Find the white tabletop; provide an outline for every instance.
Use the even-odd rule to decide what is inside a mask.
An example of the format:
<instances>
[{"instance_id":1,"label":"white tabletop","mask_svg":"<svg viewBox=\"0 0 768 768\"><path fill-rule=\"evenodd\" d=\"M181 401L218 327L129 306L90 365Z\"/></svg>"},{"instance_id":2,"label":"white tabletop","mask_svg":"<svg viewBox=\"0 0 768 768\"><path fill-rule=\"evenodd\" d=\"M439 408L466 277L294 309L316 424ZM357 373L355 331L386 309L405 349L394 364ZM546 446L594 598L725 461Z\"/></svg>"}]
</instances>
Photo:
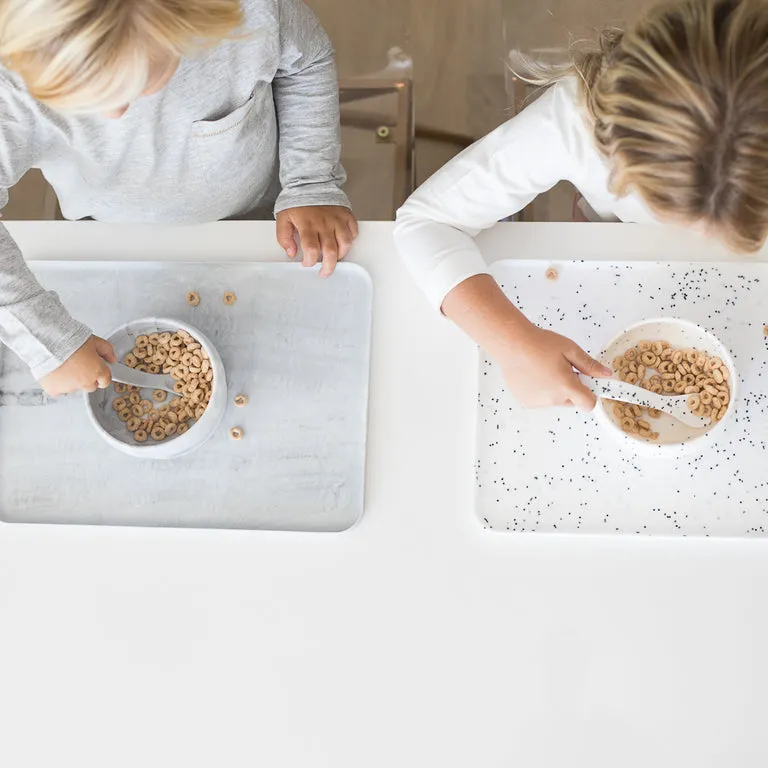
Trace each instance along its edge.
<instances>
[{"instance_id":1,"label":"white tabletop","mask_svg":"<svg viewBox=\"0 0 768 768\"><path fill-rule=\"evenodd\" d=\"M373 276L375 301L366 514L344 535L0 526L0 764L14 768L218 767L315 768L623 766L763 767L768 759L765 738L768 629L764 584L768 583L768 553L762 541L636 539L492 534L483 532L471 513L476 352L470 344L428 307L393 251L389 224L365 224L353 258ZM28 258L280 259L271 224L229 223L190 229L116 228L93 223L10 224ZM722 259L720 248L675 232L625 225L511 225L503 225L481 239L488 257Z\"/></svg>"}]
</instances>

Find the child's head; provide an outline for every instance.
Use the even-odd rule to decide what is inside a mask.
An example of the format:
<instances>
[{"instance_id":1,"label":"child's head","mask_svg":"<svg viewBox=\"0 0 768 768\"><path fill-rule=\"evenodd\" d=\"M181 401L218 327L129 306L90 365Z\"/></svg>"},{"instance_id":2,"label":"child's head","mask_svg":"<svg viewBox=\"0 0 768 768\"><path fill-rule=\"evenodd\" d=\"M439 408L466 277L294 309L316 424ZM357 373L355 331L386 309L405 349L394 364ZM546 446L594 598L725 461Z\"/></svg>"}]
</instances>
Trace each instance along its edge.
<instances>
[{"instance_id":1,"label":"child's head","mask_svg":"<svg viewBox=\"0 0 768 768\"><path fill-rule=\"evenodd\" d=\"M167 82L180 57L197 47L217 43L231 35L242 22L241 0L1 0L0 5L0 61L22 76L31 94L53 108L80 113L118 113L139 96L155 92Z\"/></svg>"},{"instance_id":2,"label":"child's head","mask_svg":"<svg viewBox=\"0 0 768 768\"><path fill-rule=\"evenodd\" d=\"M768 236L768 0L670 0L654 7L624 31L610 30L603 33L599 50L578 57L574 68L583 81L586 105L593 120L598 144L612 164L612 190L620 195L634 189L661 218L704 227L739 251L755 251ZM539 68L537 82L554 79Z\"/></svg>"}]
</instances>

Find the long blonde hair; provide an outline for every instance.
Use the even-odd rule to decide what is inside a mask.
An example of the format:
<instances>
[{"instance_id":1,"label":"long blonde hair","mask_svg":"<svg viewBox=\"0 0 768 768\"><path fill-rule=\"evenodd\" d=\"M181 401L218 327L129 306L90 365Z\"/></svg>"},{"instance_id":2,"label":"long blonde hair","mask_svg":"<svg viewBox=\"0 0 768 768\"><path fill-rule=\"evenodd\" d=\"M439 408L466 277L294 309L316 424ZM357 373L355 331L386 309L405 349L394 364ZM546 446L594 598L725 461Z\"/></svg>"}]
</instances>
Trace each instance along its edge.
<instances>
[{"instance_id":1,"label":"long blonde hair","mask_svg":"<svg viewBox=\"0 0 768 768\"><path fill-rule=\"evenodd\" d=\"M700 221L736 250L750 252L760 249L768 234L768 0L670 0L655 6L625 30L606 29L595 49L577 56L573 64L553 71L534 66L532 80L542 85L575 73L580 78L585 106L594 126L597 145L611 162L611 190L620 197L633 188L659 216L690 224Z\"/></svg>"},{"instance_id":2,"label":"long blonde hair","mask_svg":"<svg viewBox=\"0 0 768 768\"><path fill-rule=\"evenodd\" d=\"M33 97L55 108L75 112L106 112L123 106L136 98L146 89L153 64L185 55L197 47L215 44L230 36L243 22L240 0L0 0L0 60L7 68L20 74Z\"/></svg>"}]
</instances>

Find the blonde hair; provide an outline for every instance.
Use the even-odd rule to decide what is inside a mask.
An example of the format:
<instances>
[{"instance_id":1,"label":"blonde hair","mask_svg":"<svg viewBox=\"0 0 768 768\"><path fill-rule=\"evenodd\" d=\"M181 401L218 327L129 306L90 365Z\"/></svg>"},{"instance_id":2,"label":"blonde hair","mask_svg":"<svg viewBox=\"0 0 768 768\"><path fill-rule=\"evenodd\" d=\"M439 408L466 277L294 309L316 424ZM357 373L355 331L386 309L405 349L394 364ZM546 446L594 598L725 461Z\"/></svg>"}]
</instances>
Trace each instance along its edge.
<instances>
[{"instance_id":1,"label":"blonde hair","mask_svg":"<svg viewBox=\"0 0 768 768\"><path fill-rule=\"evenodd\" d=\"M576 73L581 80L585 105L594 127L597 146L611 162L611 190L621 197L633 188L658 215L690 224L701 221L735 250L751 252L761 247L768 233L768 0L673 0L653 7L626 30L605 30L596 49L577 56L573 65L555 69L531 66L531 81L543 85Z\"/></svg>"},{"instance_id":2,"label":"blonde hair","mask_svg":"<svg viewBox=\"0 0 768 768\"><path fill-rule=\"evenodd\" d=\"M0 59L7 68L22 76L32 96L54 108L79 113L105 112L122 107L138 97L147 87L152 66L192 52L197 47L215 44L229 37L243 22L240 0L0 0Z\"/></svg>"}]
</instances>

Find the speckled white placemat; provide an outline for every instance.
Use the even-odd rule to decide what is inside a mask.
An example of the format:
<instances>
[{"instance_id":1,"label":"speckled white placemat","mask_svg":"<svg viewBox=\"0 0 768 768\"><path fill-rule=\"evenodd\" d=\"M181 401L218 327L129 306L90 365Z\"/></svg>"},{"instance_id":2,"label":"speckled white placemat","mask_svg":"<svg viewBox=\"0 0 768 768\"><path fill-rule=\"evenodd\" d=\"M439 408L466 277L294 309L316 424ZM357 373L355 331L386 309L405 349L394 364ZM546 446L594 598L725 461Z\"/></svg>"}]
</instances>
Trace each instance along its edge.
<instances>
[{"instance_id":1,"label":"speckled white placemat","mask_svg":"<svg viewBox=\"0 0 768 768\"><path fill-rule=\"evenodd\" d=\"M56 290L72 313L103 336L129 320L155 315L190 323L208 336L222 357L230 390L229 405L218 434L193 454L171 461L151 461L129 457L109 446L88 422L82 394L51 402L12 352L0 347L0 520L17 522L334 531L346 529L358 519L363 509L372 294L370 278L360 266L342 264L331 279L321 281L316 272L289 264L190 264L143 262L37 262L32 266L45 286ZM184 297L191 289L201 293L200 306L190 308ZM239 392L250 397L247 408L235 408L232 397ZM246 437L234 442L227 433L232 426L242 426ZM237 303L229 308L221 301L225 291L236 291Z\"/></svg>"},{"instance_id":2,"label":"speckled white placemat","mask_svg":"<svg viewBox=\"0 0 768 768\"><path fill-rule=\"evenodd\" d=\"M763 329L768 322L768 264L553 263L501 261L491 270L510 298L537 324L568 336L595 355L628 325L650 318L672 316L694 321L714 333L732 353L739 374L740 389L734 418L726 425L720 440L703 454L671 459L643 458L622 446L590 416L566 409L537 411L520 409L506 393L500 370L481 355L479 383L476 476L476 511L484 528L497 531L748 537L768 534L768 351ZM557 280L547 280L545 272L552 265L557 271Z\"/></svg>"}]
</instances>

